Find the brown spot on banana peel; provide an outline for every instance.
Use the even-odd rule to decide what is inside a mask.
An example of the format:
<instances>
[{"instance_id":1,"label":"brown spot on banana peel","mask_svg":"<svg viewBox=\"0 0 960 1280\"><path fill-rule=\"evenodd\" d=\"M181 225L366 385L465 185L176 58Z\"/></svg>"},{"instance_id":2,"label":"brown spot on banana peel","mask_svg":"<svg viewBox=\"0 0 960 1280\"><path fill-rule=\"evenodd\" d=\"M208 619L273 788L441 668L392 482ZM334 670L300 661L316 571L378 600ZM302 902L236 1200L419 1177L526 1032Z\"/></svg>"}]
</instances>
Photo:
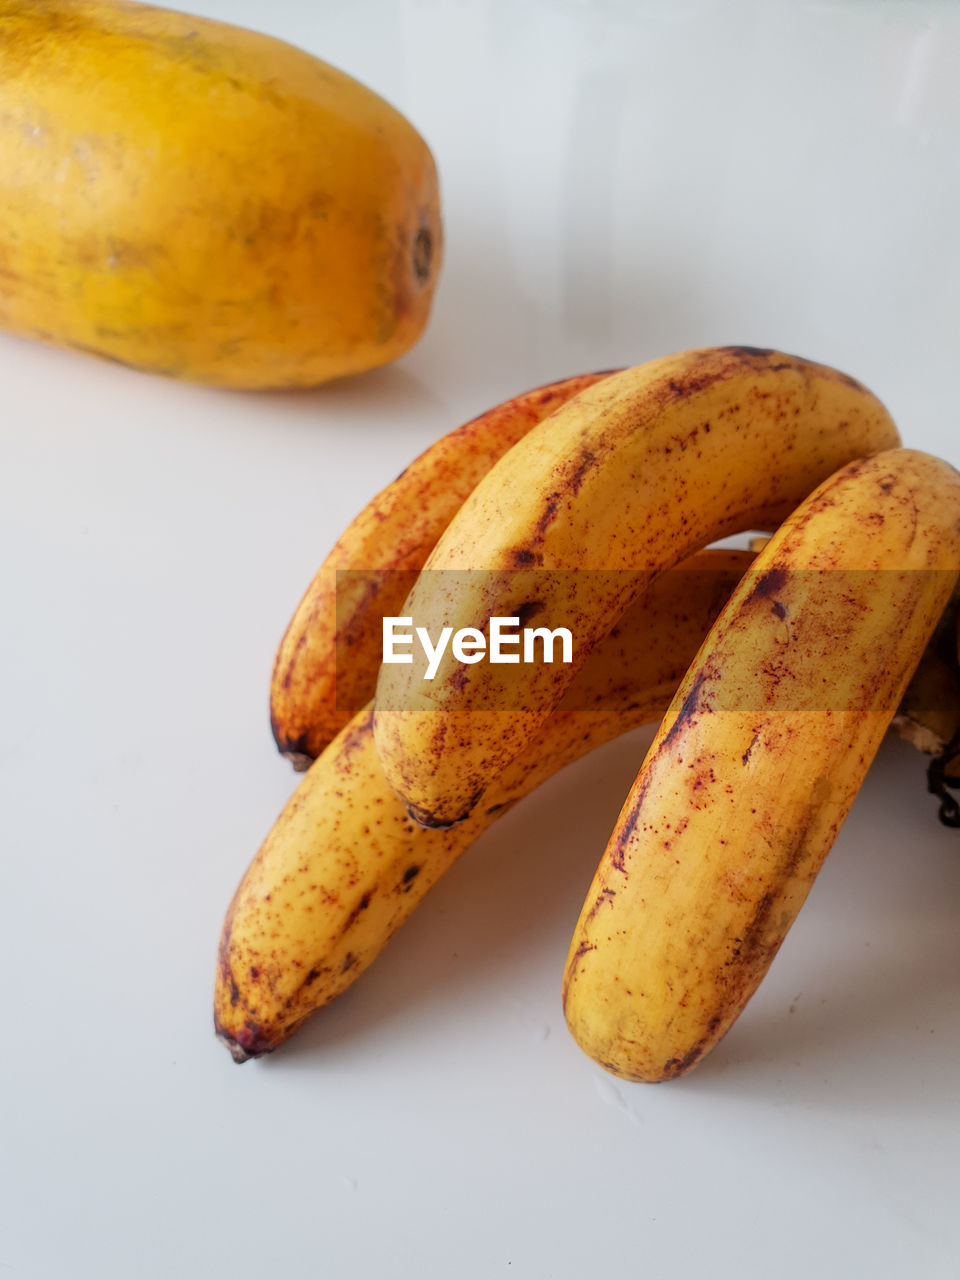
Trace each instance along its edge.
<instances>
[{"instance_id":1,"label":"brown spot on banana peel","mask_svg":"<svg viewBox=\"0 0 960 1280\"><path fill-rule=\"evenodd\" d=\"M542 565L543 561L543 557L528 548L518 548L512 554L513 566L518 568L529 567L536 565Z\"/></svg>"},{"instance_id":2,"label":"brown spot on banana peel","mask_svg":"<svg viewBox=\"0 0 960 1280\"><path fill-rule=\"evenodd\" d=\"M342 747L345 761L349 762L350 758L361 748L368 734L372 730L373 718L373 710L371 706L361 718L351 723L350 727L342 739Z\"/></svg>"},{"instance_id":3,"label":"brown spot on banana peel","mask_svg":"<svg viewBox=\"0 0 960 1280\"><path fill-rule=\"evenodd\" d=\"M543 612L545 607L543 603L539 601L527 601L516 607L516 614L518 620L519 628L525 628L534 617Z\"/></svg>"},{"instance_id":4,"label":"brown spot on banana peel","mask_svg":"<svg viewBox=\"0 0 960 1280\"><path fill-rule=\"evenodd\" d=\"M781 592L787 576L787 571L781 568L774 568L761 572L752 575L754 583L750 599L763 600L771 599Z\"/></svg>"},{"instance_id":5,"label":"brown spot on banana peel","mask_svg":"<svg viewBox=\"0 0 960 1280\"><path fill-rule=\"evenodd\" d=\"M369 907L371 899L371 894L364 893L355 907L351 910L342 927L341 934L345 934L353 927L361 913Z\"/></svg>"},{"instance_id":6,"label":"brown spot on banana peel","mask_svg":"<svg viewBox=\"0 0 960 1280\"><path fill-rule=\"evenodd\" d=\"M692 1068L708 1050L714 1047L713 1035L720 1023L720 1018L712 1018L708 1024L707 1032L682 1058L670 1058L664 1065L659 1082L666 1082L684 1074ZM606 1068L616 1074L616 1066Z\"/></svg>"},{"instance_id":7,"label":"brown spot on banana peel","mask_svg":"<svg viewBox=\"0 0 960 1280\"><path fill-rule=\"evenodd\" d=\"M629 808L618 823L614 838L607 850L611 866L625 877L629 876L625 853L634 832L641 819L648 783L643 781L628 800ZM661 745L665 751L701 711L700 702L701 692L708 678L707 669L698 672L682 703L675 722ZM562 1008L566 1008L567 992L576 975L578 965L583 956L596 947L580 946L570 959L562 986L561 998ZM590 923L604 904L610 904L617 892L603 885L586 914L586 923Z\"/></svg>"}]
</instances>

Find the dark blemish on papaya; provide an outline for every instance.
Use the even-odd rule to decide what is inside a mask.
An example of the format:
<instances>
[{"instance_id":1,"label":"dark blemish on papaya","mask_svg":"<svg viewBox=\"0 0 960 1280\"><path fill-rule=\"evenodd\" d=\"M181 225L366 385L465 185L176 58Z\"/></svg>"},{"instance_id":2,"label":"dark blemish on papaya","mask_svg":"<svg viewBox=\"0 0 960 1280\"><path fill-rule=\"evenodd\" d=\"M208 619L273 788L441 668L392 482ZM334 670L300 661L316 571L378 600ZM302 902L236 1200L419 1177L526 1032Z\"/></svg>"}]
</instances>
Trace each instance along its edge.
<instances>
[{"instance_id":1,"label":"dark blemish on papaya","mask_svg":"<svg viewBox=\"0 0 960 1280\"><path fill-rule=\"evenodd\" d=\"M240 1001L240 992L232 971L229 971L230 1000L231 1006L235 1007Z\"/></svg>"},{"instance_id":2,"label":"dark blemish on papaya","mask_svg":"<svg viewBox=\"0 0 960 1280\"><path fill-rule=\"evenodd\" d=\"M722 349L730 355L737 357L753 358L766 360L775 353L773 349L761 348L745 345L737 345L735 346L728 346Z\"/></svg>"},{"instance_id":3,"label":"dark blemish on papaya","mask_svg":"<svg viewBox=\"0 0 960 1280\"><path fill-rule=\"evenodd\" d=\"M259 979L260 973L259 969L255 966L251 966L249 971L250 977L252 981L256 981Z\"/></svg>"},{"instance_id":4,"label":"dark blemish on papaya","mask_svg":"<svg viewBox=\"0 0 960 1280\"><path fill-rule=\"evenodd\" d=\"M320 976L321 970L313 967L307 974L304 980L304 986L309 986Z\"/></svg>"},{"instance_id":5,"label":"dark blemish on papaya","mask_svg":"<svg viewBox=\"0 0 960 1280\"><path fill-rule=\"evenodd\" d=\"M781 620L785 619L787 615L787 607L780 601L775 601L770 610Z\"/></svg>"},{"instance_id":6,"label":"dark blemish on papaya","mask_svg":"<svg viewBox=\"0 0 960 1280\"><path fill-rule=\"evenodd\" d=\"M134 363L96 347L74 342L65 344L71 350L92 356L122 367L139 371L144 371L167 375L173 375L175 370L158 366Z\"/></svg>"},{"instance_id":7,"label":"dark blemish on papaya","mask_svg":"<svg viewBox=\"0 0 960 1280\"><path fill-rule=\"evenodd\" d=\"M424 284L430 277L434 251L433 235L429 228L424 226L419 228L415 237L413 247L413 264L415 277L419 283Z\"/></svg>"},{"instance_id":8,"label":"dark blemish on papaya","mask_svg":"<svg viewBox=\"0 0 960 1280\"><path fill-rule=\"evenodd\" d=\"M402 883L409 884L420 874L421 867L415 864L406 868L402 877Z\"/></svg>"},{"instance_id":9,"label":"dark blemish on papaya","mask_svg":"<svg viewBox=\"0 0 960 1280\"><path fill-rule=\"evenodd\" d=\"M489 815L495 813L499 811L505 807L503 803L497 803L487 809L486 812Z\"/></svg>"},{"instance_id":10,"label":"dark blemish on papaya","mask_svg":"<svg viewBox=\"0 0 960 1280\"><path fill-rule=\"evenodd\" d=\"M754 747L759 738L759 731L756 731L750 743L741 758L744 765L748 763Z\"/></svg>"},{"instance_id":11,"label":"dark blemish on papaya","mask_svg":"<svg viewBox=\"0 0 960 1280\"><path fill-rule=\"evenodd\" d=\"M358 963L357 958L353 953L348 952L344 959L343 963L340 970L341 974L348 972L353 967Z\"/></svg>"}]
</instances>

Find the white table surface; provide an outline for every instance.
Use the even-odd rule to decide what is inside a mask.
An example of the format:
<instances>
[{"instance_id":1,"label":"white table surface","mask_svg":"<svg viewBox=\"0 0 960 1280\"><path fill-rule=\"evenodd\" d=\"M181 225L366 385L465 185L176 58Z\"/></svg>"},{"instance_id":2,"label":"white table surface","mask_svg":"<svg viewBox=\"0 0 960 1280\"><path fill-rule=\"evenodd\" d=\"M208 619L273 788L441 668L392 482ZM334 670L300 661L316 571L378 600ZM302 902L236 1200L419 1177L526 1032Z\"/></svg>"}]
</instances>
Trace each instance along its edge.
<instances>
[{"instance_id":1,"label":"white table surface","mask_svg":"<svg viewBox=\"0 0 960 1280\"><path fill-rule=\"evenodd\" d=\"M960 1273L960 836L938 826L918 755L897 740L886 743L823 873L761 991L719 1049L688 1079L658 1088L618 1083L580 1053L563 1025L558 980L585 887L650 735L632 735L568 771L492 829L437 888L360 983L271 1059L237 1068L212 1036L210 1003L217 932L232 889L295 782L271 742L265 706L273 649L302 590L344 523L426 443L502 398L552 378L715 342L776 346L846 368L882 395L908 442L960 463L956 377L960 330L960 7L948 4L661 0L204 0L196 9L289 38L359 77L405 111L434 147L446 197L447 261L431 328L396 366L312 393L236 395L181 385L0 336L3 536L0 947L6 1049L0 1067L0 1280L361 1277L905 1277L952 1280Z\"/></svg>"}]
</instances>

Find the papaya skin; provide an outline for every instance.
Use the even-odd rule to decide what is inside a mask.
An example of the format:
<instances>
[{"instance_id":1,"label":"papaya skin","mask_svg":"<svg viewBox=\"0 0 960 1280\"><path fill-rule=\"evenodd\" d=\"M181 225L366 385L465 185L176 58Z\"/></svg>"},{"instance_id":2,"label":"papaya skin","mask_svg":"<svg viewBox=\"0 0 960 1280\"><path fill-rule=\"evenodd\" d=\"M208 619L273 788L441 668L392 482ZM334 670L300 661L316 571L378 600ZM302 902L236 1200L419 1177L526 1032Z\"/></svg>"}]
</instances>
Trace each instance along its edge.
<instances>
[{"instance_id":1,"label":"papaya skin","mask_svg":"<svg viewBox=\"0 0 960 1280\"><path fill-rule=\"evenodd\" d=\"M427 321L443 251L437 175L428 147L404 117L354 79L288 44L241 28L122 0L0 0L0 328L178 378L233 388L303 387L379 366L398 357L418 339Z\"/></svg>"}]
</instances>

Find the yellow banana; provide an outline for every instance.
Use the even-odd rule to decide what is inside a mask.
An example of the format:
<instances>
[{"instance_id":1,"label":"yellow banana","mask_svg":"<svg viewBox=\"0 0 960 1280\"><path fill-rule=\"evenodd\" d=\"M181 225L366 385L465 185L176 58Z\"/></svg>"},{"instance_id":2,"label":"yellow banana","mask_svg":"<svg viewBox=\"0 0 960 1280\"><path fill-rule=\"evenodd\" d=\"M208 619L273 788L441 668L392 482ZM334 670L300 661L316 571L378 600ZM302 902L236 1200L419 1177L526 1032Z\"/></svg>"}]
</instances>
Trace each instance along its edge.
<instances>
[{"instance_id":1,"label":"yellow banana","mask_svg":"<svg viewBox=\"0 0 960 1280\"><path fill-rule=\"evenodd\" d=\"M215 994L216 1029L238 1061L273 1050L290 1036L310 1013L331 1001L355 980L444 871L503 811L559 769L606 740L661 714L692 656L751 557L747 552L707 551L663 578L634 606L586 664L564 702L544 726L531 752L508 768L491 789L486 802L468 821L448 831L429 831L413 824L385 781L376 756L369 707L360 712L308 771L253 861L235 895L223 926Z\"/></svg>"},{"instance_id":2,"label":"yellow banana","mask_svg":"<svg viewBox=\"0 0 960 1280\"><path fill-rule=\"evenodd\" d=\"M688 671L664 719L617 822L580 916L566 966L563 998L568 1025L581 1047L606 1069L629 1080L658 1081L681 1075L702 1059L730 1027L762 979L811 887L953 588L960 565L960 475L945 463L916 451L893 450L847 466L821 485L783 524L737 588Z\"/></svg>"},{"instance_id":3,"label":"yellow banana","mask_svg":"<svg viewBox=\"0 0 960 1280\"><path fill-rule=\"evenodd\" d=\"M448 648L433 679L425 682L421 664L382 666L376 696L375 741L388 780L416 820L439 827L463 819L507 762L527 747L592 647L654 575L715 538L750 528L774 528L815 486L846 462L900 443L894 424L880 402L857 382L837 371L779 352L733 347L680 353L612 376L583 392L518 442L474 489L436 546L402 610L434 638L445 627L483 629L491 616L521 617L535 610L537 627L570 629L574 643L573 662L526 665L519 693L515 667L482 662L465 667Z\"/></svg>"},{"instance_id":4,"label":"yellow banana","mask_svg":"<svg viewBox=\"0 0 960 1280\"><path fill-rule=\"evenodd\" d=\"M439 537L474 488L500 457L530 430L563 403L608 374L594 373L576 376L526 392L499 405L436 441L369 503L345 531L314 577L288 628L276 656L271 687L271 725L279 749L299 769L306 768L358 710L373 697L381 658L381 621L384 616L397 614Z\"/></svg>"}]
</instances>

